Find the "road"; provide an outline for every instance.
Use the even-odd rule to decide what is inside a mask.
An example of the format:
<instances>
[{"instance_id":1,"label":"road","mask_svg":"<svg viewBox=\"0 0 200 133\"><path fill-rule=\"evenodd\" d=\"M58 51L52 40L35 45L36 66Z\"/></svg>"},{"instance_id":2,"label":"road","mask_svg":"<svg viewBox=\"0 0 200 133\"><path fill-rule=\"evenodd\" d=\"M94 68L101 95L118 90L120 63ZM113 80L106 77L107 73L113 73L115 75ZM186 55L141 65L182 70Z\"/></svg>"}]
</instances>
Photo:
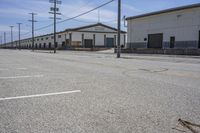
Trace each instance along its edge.
<instances>
[{"instance_id":1,"label":"road","mask_svg":"<svg viewBox=\"0 0 200 133\"><path fill-rule=\"evenodd\" d=\"M117 59L115 55L111 53L95 52L84 52L60 51L56 54L50 53L46 51L37 51L33 52L26 50L1 50L0 51L0 132L3 133L101 133L179 133L184 131L190 133L188 129L182 126L178 122L179 118L193 123L200 124L200 57L175 56L157 55L134 55L123 54L121 59Z\"/></svg>"}]
</instances>

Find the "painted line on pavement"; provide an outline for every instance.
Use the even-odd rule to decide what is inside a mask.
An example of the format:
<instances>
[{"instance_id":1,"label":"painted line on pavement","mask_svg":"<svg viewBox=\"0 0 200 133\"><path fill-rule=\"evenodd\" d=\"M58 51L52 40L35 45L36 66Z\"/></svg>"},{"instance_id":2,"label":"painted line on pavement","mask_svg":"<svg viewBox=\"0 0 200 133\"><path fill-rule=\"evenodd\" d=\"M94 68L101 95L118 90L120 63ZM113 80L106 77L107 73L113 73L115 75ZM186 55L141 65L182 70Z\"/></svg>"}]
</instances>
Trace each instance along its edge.
<instances>
[{"instance_id":1,"label":"painted line on pavement","mask_svg":"<svg viewBox=\"0 0 200 133\"><path fill-rule=\"evenodd\" d=\"M14 79L27 78L40 78L44 76L45 75L30 75L26 76L19 76L5 77L0 77L0 79Z\"/></svg>"},{"instance_id":2,"label":"painted line on pavement","mask_svg":"<svg viewBox=\"0 0 200 133\"><path fill-rule=\"evenodd\" d=\"M4 71L15 70L27 70L27 68L15 68L11 69L5 68L0 68L0 71Z\"/></svg>"},{"instance_id":3,"label":"painted line on pavement","mask_svg":"<svg viewBox=\"0 0 200 133\"><path fill-rule=\"evenodd\" d=\"M7 71L10 70L5 68L4 70L4 68L0 68L0 71Z\"/></svg>"},{"instance_id":4,"label":"painted line on pavement","mask_svg":"<svg viewBox=\"0 0 200 133\"><path fill-rule=\"evenodd\" d=\"M75 93L79 93L82 91L80 90L73 90L75 91L71 91L59 92L53 93L41 94L31 95L23 96L9 97L4 98L0 98L0 101L13 100L21 99L32 98L41 97L50 96L61 95Z\"/></svg>"},{"instance_id":5,"label":"painted line on pavement","mask_svg":"<svg viewBox=\"0 0 200 133\"><path fill-rule=\"evenodd\" d=\"M27 68L15 68L18 70L27 70Z\"/></svg>"}]
</instances>

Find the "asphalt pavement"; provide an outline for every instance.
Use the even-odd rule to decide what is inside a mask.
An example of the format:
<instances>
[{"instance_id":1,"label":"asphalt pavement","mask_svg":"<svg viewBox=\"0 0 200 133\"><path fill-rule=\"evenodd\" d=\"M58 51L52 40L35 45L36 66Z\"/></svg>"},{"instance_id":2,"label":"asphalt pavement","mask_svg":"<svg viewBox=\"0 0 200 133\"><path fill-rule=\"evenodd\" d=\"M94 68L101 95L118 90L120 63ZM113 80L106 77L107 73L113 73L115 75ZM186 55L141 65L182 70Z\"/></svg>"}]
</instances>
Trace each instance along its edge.
<instances>
[{"instance_id":1,"label":"asphalt pavement","mask_svg":"<svg viewBox=\"0 0 200 133\"><path fill-rule=\"evenodd\" d=\"M169 133L192 132L188 128L183 126L178 120L181 119L196 124L200 124L200 57L184 56L149 55L127 54L122 54L122 58L117 59L115 54L111 52L89 52L59 51L55 54L48 51L38 51L32 52L28 50L10 50L0 49L0 133ZM196 130L200 132L200 127L190 126Z\"/></svg>"}]
</instances>

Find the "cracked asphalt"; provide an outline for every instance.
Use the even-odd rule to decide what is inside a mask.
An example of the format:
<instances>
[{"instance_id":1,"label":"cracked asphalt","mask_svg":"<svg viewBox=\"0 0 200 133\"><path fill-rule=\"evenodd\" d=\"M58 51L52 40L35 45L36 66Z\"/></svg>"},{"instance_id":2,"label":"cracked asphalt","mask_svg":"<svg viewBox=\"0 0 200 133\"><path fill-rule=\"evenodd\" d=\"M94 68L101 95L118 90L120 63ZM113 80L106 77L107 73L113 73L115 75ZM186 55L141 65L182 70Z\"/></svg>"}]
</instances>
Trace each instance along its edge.
<instances>
[{"instance_id":1,"label":"cracked asphalt","mask_svg":"<svg viewBox=\"0 0 200 133\"><path fill-rule=\"evenodd\" d=\"M190 133L190 130L178 124L178 120L182 119L193 123L200 124L200 57L184 56L148 55L126 54L122 54L122 58L117 59L115 54L111 53L95 52L85 52L59 51L55 54L44 51L38 51L32 52L28 50L10 50L0 49L0 99L14 97L10 100L0 100L0 133L96 133L179 133L183 131ZM80 90L80 93L75 93L16 99L15 97L64 92L71 91Z\"/></svg>"}]
</instances>

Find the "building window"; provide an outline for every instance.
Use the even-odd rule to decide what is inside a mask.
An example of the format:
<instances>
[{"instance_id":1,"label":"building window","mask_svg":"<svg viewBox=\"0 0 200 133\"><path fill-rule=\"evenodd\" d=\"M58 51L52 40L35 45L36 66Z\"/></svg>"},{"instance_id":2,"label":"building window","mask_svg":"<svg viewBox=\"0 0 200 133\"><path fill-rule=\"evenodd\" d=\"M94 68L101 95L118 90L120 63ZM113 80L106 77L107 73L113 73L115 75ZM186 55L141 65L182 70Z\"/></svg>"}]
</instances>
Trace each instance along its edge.
<instances>
[{"instance_id":1,"label":"building window","mask_svg":"<svg viewBox=\"0 0 200 133\"><path fill-rule=\"evenodd\" d=\"M40 39L43 40L43 38Z\"/></svg>"},{"instance_id":2,"label":"building window","mask_svg":"<svg viewBox=\"0 0 200 133\"><path fill-rule=\"evenodd\" d=\"M48 40L48 37L46 37L46 40Z\"/></svg>"},{"instance_id":3,"label":"building window","mask_svg":"<svg viewBox=\"0 0 200 133\"><path fill-rule=\"evenodd\" d=\"M36 40L39 41L39 39Z\"/></svg>"},{"instance_id":4,"label":"building window","mask_svg":"<svg viewBox=\"0 0 200 133\"><path fill-rule=\"evenodd\" d=\"M54 36L51 36L51 39L54 39Z\"/></svg>"},{"instance_id":5,"label":"building window","mask_svg":"<svg viewBox=\"0 0 200 133\"><path fill-rule=\"evenodd\" d=\"M61 35L58 35L58 38L61 38Z\"/></svg>"}]
</instances>

